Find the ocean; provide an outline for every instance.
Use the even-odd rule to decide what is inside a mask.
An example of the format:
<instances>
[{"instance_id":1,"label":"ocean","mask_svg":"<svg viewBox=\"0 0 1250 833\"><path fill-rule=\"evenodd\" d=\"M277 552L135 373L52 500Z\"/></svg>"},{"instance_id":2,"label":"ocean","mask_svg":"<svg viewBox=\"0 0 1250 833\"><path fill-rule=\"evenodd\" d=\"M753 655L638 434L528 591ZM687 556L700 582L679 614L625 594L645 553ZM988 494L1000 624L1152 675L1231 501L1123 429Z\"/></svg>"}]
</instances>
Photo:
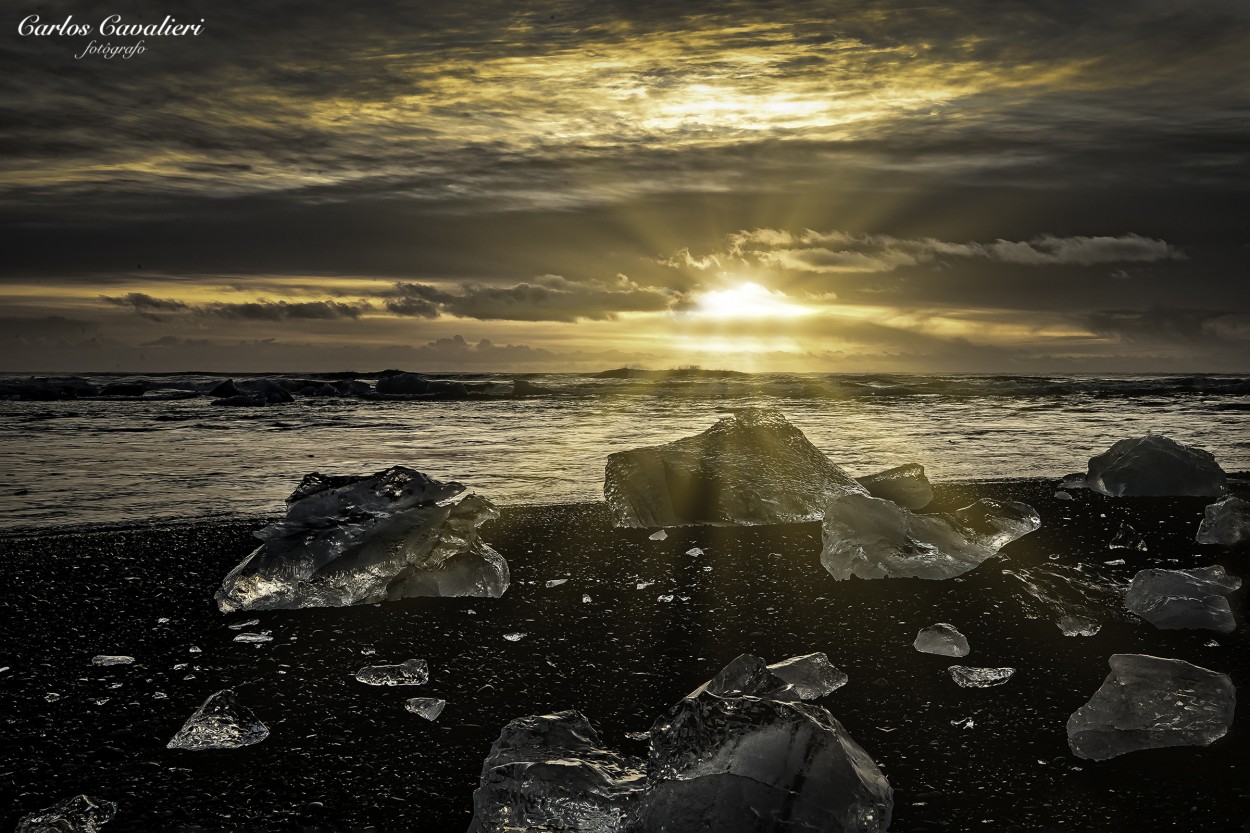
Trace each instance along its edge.
<instances>
[{"instance_id":1,"label":"ocean","mask_svg":"<svg viewBox=\"0 0 1250 833\"><path fill-rule=\"evenodd\" d=\"M265 374L297 392L293 403L246 408L216 407L204 393L227 378L219 374L75 376L97 387L120 382L141 382L147 391L141 398L0 399L0 451L7 463L0 508L9 529L275 514L304 473L364 474L402 463L439 478L457 480L502 506L600 501L606 455L701 432L729 409L759 405L778 409L833 460L856 476L905 463L921 463L934 482L969 482L1014 478L1056 478L1084 468L1088 459L1119 439L1154 431L1211 451L1227 471L1250 471L1250 378L1242 376L1045 376L742 374L691 371L668 374L437 374L468 385L472 399L393 400L300 395L303 383L343 379L347 374ZM546 391L513 399L516 377ZM0 390L13 390L24 378L0 379ZM378 376L356 375L372 385Z\"/></svg>"}]
</instances>

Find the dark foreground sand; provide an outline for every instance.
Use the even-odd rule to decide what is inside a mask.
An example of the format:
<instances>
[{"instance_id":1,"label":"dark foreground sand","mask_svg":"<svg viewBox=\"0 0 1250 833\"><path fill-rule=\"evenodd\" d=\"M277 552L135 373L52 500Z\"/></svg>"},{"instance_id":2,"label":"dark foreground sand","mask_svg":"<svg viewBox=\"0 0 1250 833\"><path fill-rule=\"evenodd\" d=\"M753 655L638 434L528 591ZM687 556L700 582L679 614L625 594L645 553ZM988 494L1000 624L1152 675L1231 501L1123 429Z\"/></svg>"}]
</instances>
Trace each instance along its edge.
<instances>
[{"instance_id":1,"label":"dark foreground sand","mask_svg":"<svg viewBox=\"0 0 1250 833\"><path fill-rule=\"evenodd\" d=\"M673 530L665 542L650 542L645 531L611 529L599 504L509 509L484 534L512 565L513 587L502 600L415 600L361 608L273 612L258 615L274 642L237 645L227 624L253 617L219 615L211 597L225 572L251 549L256 521L0 537L4 577L0 671L0 830L12 830L21 815L80 792L116 801L121 810L105 831L463 831L482 762L503 724L520 715L577 707L593 721L607 746L643 755L645 744L628 739L737 654L750 651L770 661L821 650L851 676L849 684L821 701L882 766L896 791L893 831L1250 831L1250 716L1243 705L1231 733L1211 746L1139 752L1101 763L1078 760L1068 750L1063 724L1102 682L1112 652L1140 652L1188 660L1250 683L1250 649L1244 624L1234 634L1159 630L1122 612L1113 592L1090 589L1127 580L1144 566L1185 567L1218 563L1250 580L1250 551L1195 546L1193 538L1206 499L1109 499L1083 491L1071 502L1055 500L1055 483L1034 481L938 487L938 504L952 509L982 496L1026 500L1041 512L1044 527L959 580L833 581L819 565L819 526ZM246 750L192 753L165 750L168 739L209 694L231 686L272 730L268 740ZM962 664L1019 668L1007 686L960 690L944 671L952 660L918 653L910 646L918 629L939 621L955 623L974 649ZM1101 608L1102 629L1095 637L1063 637L1054 623L1057 614L1002 570L1024 571L1070 602L1083 598L1063 577L1090 582L1084 602ZM429 660L432 680L421 687L374 688L353 680L358 667L416 657ZM445 697L449 706L435 724L403 711L411 696ZM1145 534L1148 552L1107 549L1124 520ZM99 652L134 655L134 666L95 668L89 660ZM1245 622L1244 590L1231 597L1239 622ZM568 577L567 584L547 590L546 580Z\"/></svg>"}]
</instances>

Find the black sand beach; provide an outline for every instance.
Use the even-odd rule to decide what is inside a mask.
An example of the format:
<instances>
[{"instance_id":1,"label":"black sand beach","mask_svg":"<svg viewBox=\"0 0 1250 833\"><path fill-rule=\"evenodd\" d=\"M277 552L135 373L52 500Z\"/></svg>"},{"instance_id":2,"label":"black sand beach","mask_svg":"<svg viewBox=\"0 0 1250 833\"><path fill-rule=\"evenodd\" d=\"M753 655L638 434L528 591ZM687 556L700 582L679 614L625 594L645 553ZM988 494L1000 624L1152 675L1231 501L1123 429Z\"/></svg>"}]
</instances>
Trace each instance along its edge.
<instances>
[{"instance_id":1,"label":"black sand beach","mask_svg":"<svg viewBox=\"0 0 1250 833\"><path fill-rule=\"evenodd\" d=\"M1247 552L1193 544L1205 498L1111 499L1082 490L1070 501L1055 499L1056 480L938 485L932 510L956 508L981 497L1023 500L1038 509L1044 525L965 576L950 580L835 581L820 567L820 525L670 530L666 541L650 541L647 531L612 529L603 504L510 508L482 534L510 564L513 586L502 599L416 599L373 606L221 616L211 597L226 572L251 550L261 519L91 531L45 531L0 537L0 557L7 573L0 680L5 726L0 761L0 828L11 830L21 816L80 792L119 803L108 831L459 831L467 828L482 762L505 723L519 716L575 707L590 718L608 747L643 755L644 743L629 739L741 652L772 661L820 650L851 677L848 685L820 700L885 770L895 791L894 831L1250 831L1250 718L1242 707L1229 734L1208 747L1141 751L1100 763L1077 759L1068 749L1063 725L1103 682L1110 653L1137 652L1177 658L1229 674L1238 686L1250 679L1244 589L1232 595L1237 632L1161 631L1125 613L1108 587L1147 567L1223 566L1245 577ZM170 752L164 745L208 694L231 687L272 731L260 745L234 751ZM1026 572L1040 584L1062 576L1083 581L1103 627L1092 637L1064 637L1050 609L1003 570ZM352 678L362 665L428 659L432 678L422 687L374 688ZM919 653L911 645L920 627L952 622L969 638L973 652L961 661ZM945 672L954 663L1018 668L1006 686L961 690ZM412 696L444 697L447 711L433 724L403 710ZM229 625L255 618L274 635L271 643L238 644ZM1147 551L1107 548L1123 521L1143 533ZM133 666L92 667L95 654L131 654ZM1054 592L1079 600L1070 582ZM1243 496L1250 482L1239 476L1233 486Z\"/></svg>"}]
</instances>

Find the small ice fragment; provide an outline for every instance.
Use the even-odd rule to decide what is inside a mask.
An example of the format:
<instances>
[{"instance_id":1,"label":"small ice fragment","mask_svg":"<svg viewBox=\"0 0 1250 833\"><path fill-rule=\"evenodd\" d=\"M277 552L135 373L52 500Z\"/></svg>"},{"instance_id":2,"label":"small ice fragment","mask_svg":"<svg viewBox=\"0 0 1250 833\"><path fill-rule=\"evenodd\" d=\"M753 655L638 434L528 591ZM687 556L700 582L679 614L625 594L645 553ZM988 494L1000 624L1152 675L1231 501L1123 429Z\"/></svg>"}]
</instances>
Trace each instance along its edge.
<instances>
[{"instance_id":1,"label":"small ice fragment","mask_svg":"<svg viewBox=\"0 0 1250 833\"><path fill-rule=\"evenodd\" d=\"M108 702L111 698L104 697L106 698L98 698L91 701L97 706L102 706Z\"/></svg>"},{"instance_id":2,"label":"small ice fragment","mask_svg":"<svg viewBox=\"0 0 1250 833\"><path fill-rule=\"evenodd\" d=\"M27 815L20 819L16 828L16 833L97 833L100 828L112 820L117 810L117 806L114 802L91 798L85 795L79 795L60 802L50 807Z\"/></svg>"},{"instance_id":3,"label":"small ice fragment","mask_svg":"<svg viewBox=\"0 0 1250 833\"><path fill-rule=\"evenodd\" d=\"M1204 647L1219 647L1220 643L1213 639L1204 643Z\"/></svg>"},{"instance_id":4,"label":"small ice fragment","mask_svg":"<svg viewBox=\"0 0 1250 833\"><path fill-rule=\"evenodd\" d=\"M1147 545L1144 539L1132 526L1125 522L1122 522L1116 536L1109 544L1109 548L1114 549L1134 549L1140 551L1147 551Z\"/></svg>"},{"instance_id":5,"label":"small ice fragment","mask_svg":"<svg viewBox=\"0 0 1250 833\"><path fill-rule=\"evenodd\" d=\"M665 594L657 596L657 601L666 603L674 601L675 596L672 594Z\"/></svg>"},{"instance_id":6,"label":"small ice fragment","mask_svg":"<svg viewBox=\"0 0 1250 833\"><path fill-rule=\"evenodd\" d=\"M159 624L166 624L170 622L170 617L160 617L155 621Z\"/></svg>"},{"instance_id":7,"label":"small ice fragment","mask_svg":"<svg viewBox=\"0 0 1250 833\"><path fill-rule=\"evenodd\" d=\"M527 636L527 632L515 632L504 634L503 637L506 641L513 642L518 642Z\"/></svg>"},{"instance_id":8,"label":"small ice fragment","mask_svg":"<svg viewBox=\"0 0 1250 833\"><path fill-rule=\"evenodd\" d=\"M808 700L822 697L844 686L850 680L847 674L833 666L825 653L819 652L790 658L767 666L768 671L793 686L794 690L802 700Z\"/></svg>"},{"instance_id":9,"label":"small ice fragment","mask_svg":"<svg viewBox=\"0 0 1250 833\"><path fill-rule=\"evenodd\" d=\"M1071 501L1074 499L1072 495L1065 491L1062 490L1055 492L1054 497L1057 499L1067 501Z\"/></svg>"},{"instance_id":10,"label":"small ice fragment","mask_svg":"<svg viewBox=\"0 0 1250 833\"><path fill-rule=\"evenodd\" d=\"M188 652L193 654L197 654L202 653L202 650L197 646L189 646Z\"/></svg>"},{"instance_id":11,"label":"small ice fragment","mask_svg":"<svg viewBox=\"0 0 1250 833\"><path fill-rule=\"evenodd\" d=\"M249 619L249 620L228 625L228 628L232 630L240 630L260 624L260 619Z\"/></svg>"},{"instance_id":12,"label":"small ice fragment","mask_svg":"<svg viewBox=\"0 0 1250 833\"><path fill-rule=\"evenodd\" d=\"M948 672L956 684L964 688L987 688L1005 684L1015 672L1014 668L1007 667L993 668L980 668L957 665L948 666Z\"/></svg>"},{"instance_id":13,"label":"small ice fragment","mask_svg":"<svg viewBox=\"0 0 1250 833\"><path fill-rule=\"evenodd\" d=\"M710 566L706 566L702 568L702 571L706 572L710 572L714 569Z\"/></svg>"},{"instance_id":14,"label":"small ice fragment","mask_svg":"<svg viewBox=\"0 0 1250 833\"><path fill-rule=\"evenodd\" d=\"M1222 501L1206 506L1204 512L1204 516L1196 535L1196 543L1232 546L1250 540L1250 501L1237 497L1228 497Z\"/></svg>"},{"instance_id":15,"label":"small ice fragment","mask_svg":"<svg viewBox=\"0 0 1250 833\"><path fill-rule=\"evenodd\" d=\"M593 602L592 597L588 594L583 594L582 601L585 604L589 604Z\"/></svg>"},{"instance_id":16,"label":"small ice fragment","mask_svg":"<svg viewBox=\"0 0 1250 833\"><path fill-rule=\"evenodd\" d=\"M545 583L545 588L553 588L564 584L569 580L566 578L557 579L549 580Z\"/></svg>"},{"instance_id":17,"label":"small ice fragment","mask_svg":"<svg viewBox=\"0 0 1250 833\"><path fill-rule=\"evenodd\" d=\"M0 668L0 673L2 673L6 672L10 670L10 666L3 666L1 667Z\"/></svg>"},{"instance_id":18,"label":"small ice fragment","mask_svg":"<svg viewBox=\"0 0 1250 833\"><path fill-rule=\"evenodd\" d=\"M273 638L270 631L265 631L258 633L248 632L240 633L234 637L233 641L240 643L264 643L272 641Z\"/></svg>"},{"instance_id":19,"label":"small ice fragment","mask_svg":"<svg viewBox=\"0 0 1250 833\"><path fill-rule=\"evenodd\" d=\"M355 678L360 682L370 685L380 686L417 685L425 684L429 678L429 670L427 661L423 659L411 659L400 664L367 666L357 671Z\"/></svg>"},{"instance_id":20,"label":"small ice fragment","mask_svg":"<svg viewBox=\"0 0 1250 833\"><path fill-rule=\"evenodd\" d=\"M649 536L649 540L656 541L662 541L667 539L667 534L665 530L662 529L654 533Z\"/></svg>"},{"instance_id":21,"label":"small ice fragment","mask_svg":"<svg viewBox=\"0 0 1250 833\"><path fill-rule=\"evenodd\" d=\"M1055 623L1064 636L1070 637L1083 636L1088 637L1096 635L1101 630L1101 624L1081 616L1071 615L1064 615Z\"/></svg>"},{"instance_id":22,"label":"small ice fragment","mask_svg":"<svg viewBox=\"0 0 1250 833\"><path fill-rule=\"evenodd\" d=\"M704 552L701 548L694 547L684 553L688 556L695 557L703 556Z\"/></svg>"},{"instance_id":23,"label":"small ice fragment","mask_svg":"<svg viewBox=\"0 0 1250 833\"><path fill-rule=\"evenodd\" d=\"M654 581L638 581L636 584L636 590L642 590L654 584Z\"/></svg>"},{"instance_id":24,"label":"small ice fragment","mask_svg":"<svg viewBox=\"0 0 1250 833\"><path fill-rule=\"evenodd\" d=\"M970 651L969 644L965 636L949 623L938 623L928 628L921 629L918 633L913 645L917 651L931 654L960 657L968 655Z\"/></svg>"},{"instance_id":25,"label":"small ice fragment","mask_svg":"<svg viewBox=\"0 0 1250 833\"><path fill-rule=\"evenodd\" d=\"M409 699L405 702L405 709L409 712L417 715L429 721L435 721L445 708L446 701L442 699L417 697Z\"/></svg>"},{"instance_id":26,"label":"small ice fragment","mask_svg":"<svg viewBox=\"0 0 1250 833\"><path fill-rule=\"evenodd\" d=\"M369 647L365 647L360 649L360 654L364 656L371 656L376 655L376 649Z\"/></svg>"},{"instance_id":27,"label":"small ice fragment","mask_svg":"<svg viewBox=\"0 0 1250 833\"><path fill-rule=\"evenodd\" d=\"M182 662L184 663L177 663L172 666L172 670L183 670L188 667L188 663Z\"/></svg>"},{"instance_id":28,"label":"small ice fragment","mask_svg":"<svg viewBox=\"0 0 1250 833\"><path fill-rule=\"evenodd\" d=\"M167 695L161 691L156 691L152 693L153 699L167 699Z\"/></svg>"},{"instance_id":29,"label":"small ice fragment","mask_svg":"<svg viewBox=\"0 0 1250 833\"><path fill-rule=\"evenodd\" d=\"M166 746L170 749L197 751L216 749L232 749L253 745L262 741L269 735L269 730L250 710L238 702L233 691L228 689L219 691L209 697L187 721Z\"/></svg>"},{"instance_id":30,"label":"small ice fragment","mask_svg":"<svg viewBox=\"0 0 1250 833\"><path fill-rule=\"evenodd\" d=\"M1061 488L1070 490L1075 489L1085 489L1089 487L1086 481L1086 474L1081 472L1066 475L1059 484Z\"/></svg>"},{"instance_id":31,"label":"small ice fragment","mask_svg":"<svg viewBox=\"0 0 1250 833\"><path fill-rule=\"evenodd\" d=\"M650 737L650 732L626 732L625 737L631 740L638 741L648 741Z\"/></svg>"},{"instance_id":32,"label":"small ice fragment","mask_svg":"<svg viewBox=\"0 0 1250 833\"><path fill-rule=\"evenodd\" d=\"M54 692L50 692L44 696L45 701L50 703L61 699L61 694Z\"/></svg>"},{"instance_id":33,"label":"small ice fragment","mask_svg":"<svg viewBox=\"0 0 1250 833\"><path fill-rule=\"evenodd\" d=\"M972 717L949 721L951 726L958 728L969 729L974 728L975 723Z\"/></svg>"},{"instance_id":34,"label":"small ice fragment","mask_svg":"<svg viewBox=\"0 0 1250 833\"><path fill-rule=\"evenodd\" d=\"M1122 566L1126 564L1126 561L1123 559L1113 559L1102 562L1104 565L1111 566Z\"/></svg>"},{"instance_id":35,"label":"small ice fragment","mask_svg":"<svg viewBox=\"0 0 1250 833\"><path fill-rule=\"evenodd\" d=\"M92 664L96 666L106 666L127 665L134 664L134 657L123 655L95 655L92 660Z\"/></svg>"}]
</instances>

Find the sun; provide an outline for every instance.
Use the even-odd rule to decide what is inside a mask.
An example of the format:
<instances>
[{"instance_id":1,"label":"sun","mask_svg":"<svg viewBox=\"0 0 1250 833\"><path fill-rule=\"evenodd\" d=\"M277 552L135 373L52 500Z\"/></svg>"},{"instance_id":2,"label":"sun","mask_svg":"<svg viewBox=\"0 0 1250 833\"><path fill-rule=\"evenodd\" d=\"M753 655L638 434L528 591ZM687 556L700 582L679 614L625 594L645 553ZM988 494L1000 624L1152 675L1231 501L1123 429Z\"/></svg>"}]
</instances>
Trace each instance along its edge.
<instances>
[{"instance_id":1,"label":"sun","mask_svg":"<svg viewBox=\"0 0 1250 833\"><path fill-rule=\"evenodd\" d=\"M789 300L781 291L771 290L755 282L744 282L732 288L708 291L697 297L694 313L700 317L726 319L792 318L810 314L813 310Z\"/></svg>"}]
</instances>

